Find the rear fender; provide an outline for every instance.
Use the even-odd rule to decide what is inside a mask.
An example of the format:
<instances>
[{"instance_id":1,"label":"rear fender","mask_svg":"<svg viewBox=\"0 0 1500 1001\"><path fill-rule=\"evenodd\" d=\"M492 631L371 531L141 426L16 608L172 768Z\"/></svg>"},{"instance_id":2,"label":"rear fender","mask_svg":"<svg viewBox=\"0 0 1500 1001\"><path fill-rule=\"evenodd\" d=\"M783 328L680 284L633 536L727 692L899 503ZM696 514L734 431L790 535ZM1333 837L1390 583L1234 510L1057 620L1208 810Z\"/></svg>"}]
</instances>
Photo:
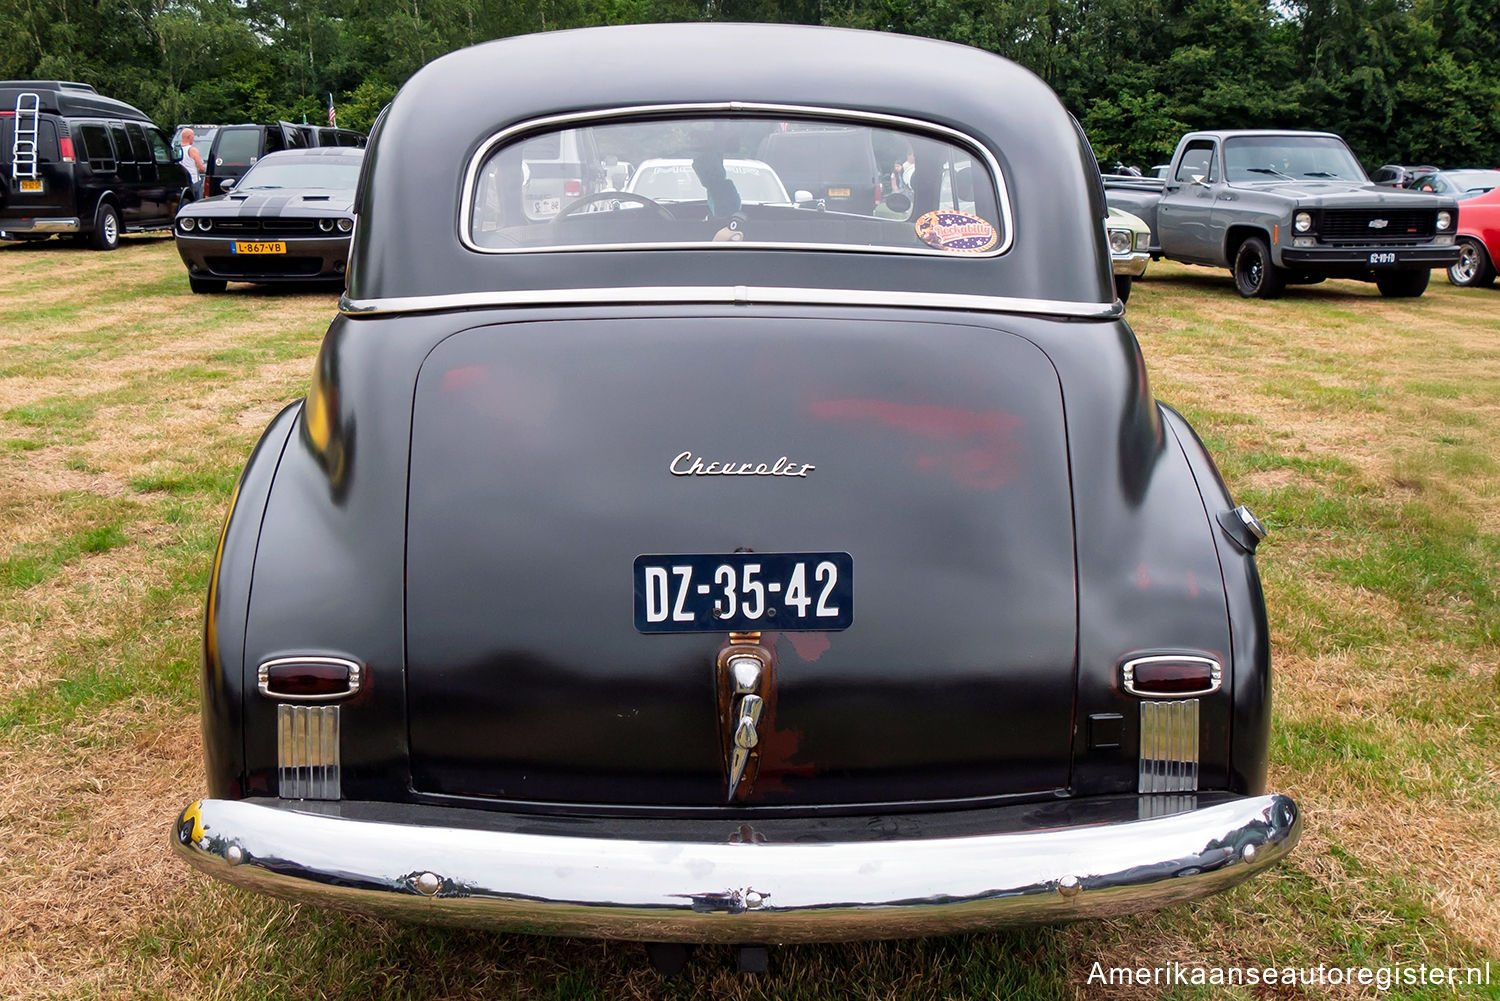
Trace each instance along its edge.
<instances>
[{"instance_id":1,"label":"rear fender","mask_svg":"<svg viewBox=\"0 0 1500 1001\"><path fill-rule=\"evenodd\" d=\"M246 693L243 659L252 570L271 484L301 407L301 401L286 406L269 425L251 455L235 487L215 554L208 588L202 650L202 716L206 771L210 796L227 798L244 796L245 772L241 709Z\"/></svg>"}]
</instances>

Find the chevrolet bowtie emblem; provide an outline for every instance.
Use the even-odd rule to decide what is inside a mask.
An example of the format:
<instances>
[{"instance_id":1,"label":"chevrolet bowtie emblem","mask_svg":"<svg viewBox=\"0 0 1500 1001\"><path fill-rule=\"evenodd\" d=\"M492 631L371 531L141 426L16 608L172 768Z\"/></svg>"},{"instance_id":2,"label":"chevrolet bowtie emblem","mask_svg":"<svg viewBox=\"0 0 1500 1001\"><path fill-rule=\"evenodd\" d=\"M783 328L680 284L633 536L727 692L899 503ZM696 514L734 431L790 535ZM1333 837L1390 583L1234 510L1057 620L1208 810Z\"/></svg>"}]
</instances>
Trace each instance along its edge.
<instances>
[{"instance_id":1,"label":"chevrolet bowtie emblem","mask_svg":"<svg viewBox=\"0 0 1500 1001\"><path fill-rule=\"evenodd\" d=\"M1385 229L1389 224L1388 220L1384 219L1373 219L1368 222L1368 227L1374 229Z\"/></svg>"},{"instance_id":2,"label":"chevrolet bowtie emblem","mask_svg":"<svg viewBox=\"0 0 1500 1001\"><path fill-rule=\"evenodd\" d=\"M760 757L758 749L767 711L767 699L773 691L772 667L773 661L770 651L760 644L760 632L738 633L731 632L727 644L719 651L716 666L721 739L725 765L728 803L747 797L757 776Z\"/></svg>"}]
</instances>

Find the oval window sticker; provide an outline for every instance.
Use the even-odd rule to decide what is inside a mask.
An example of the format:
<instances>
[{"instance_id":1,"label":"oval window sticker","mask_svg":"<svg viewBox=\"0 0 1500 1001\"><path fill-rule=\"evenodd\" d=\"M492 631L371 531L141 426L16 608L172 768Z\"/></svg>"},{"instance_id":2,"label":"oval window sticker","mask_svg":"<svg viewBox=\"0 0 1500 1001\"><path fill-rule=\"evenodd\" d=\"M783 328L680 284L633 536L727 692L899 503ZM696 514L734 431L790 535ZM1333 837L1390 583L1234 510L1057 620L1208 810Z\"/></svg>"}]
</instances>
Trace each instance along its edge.
<instances>
[{"instance_id":1,"label":"oval window sticker","mask_svg":"<svg viewBox=\"0 0 1500 1001\"><path fill-rule=\"evenodd\" d=\"M979 217L958 211L936 210L924 214L915 223L916 234L923 242L936 249L960 253L980 253L990 249L998 243L998 232L991 223Z\"/></svg>"}]
</instances>

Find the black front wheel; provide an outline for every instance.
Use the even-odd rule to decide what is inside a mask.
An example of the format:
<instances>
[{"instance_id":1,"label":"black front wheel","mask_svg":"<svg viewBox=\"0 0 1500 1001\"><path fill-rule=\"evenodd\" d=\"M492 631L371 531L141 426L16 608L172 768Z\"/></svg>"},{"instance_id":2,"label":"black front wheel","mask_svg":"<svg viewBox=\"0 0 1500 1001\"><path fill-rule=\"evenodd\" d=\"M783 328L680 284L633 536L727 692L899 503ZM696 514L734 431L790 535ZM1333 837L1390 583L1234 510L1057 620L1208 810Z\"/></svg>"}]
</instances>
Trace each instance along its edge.
<instances>
[{"instance_id":1,"label":"black front wheel","mask_svg":"<svg viewBox=\"0 0 1500 1001\"><path fill-rule=\"evenodd\" d=\"M1428 269L1398 272L1377 278L1376 283L1382 296L1394 298L1413 298L1421 296L1428 286L1431 273Z\"/></svg>"},{"instance_id":2,"label":"black front wheel","mask_svg":"<svg viewBox=\"0 0 1500 1001\"><path fill-rule=\"evenodd\" d=\"M191 291L196 294L212 294L225 292L227 286L227 280L199 278L189 275L189 284Z\"/></svg>"},{"instance_id":3,"label":"black front wheel","mask_svg":"<svg viewBox=\"0 0 1500 1001\"><path fill-rule=\"evenodd\" d=\"M1274 265L1269 247L1263 238L1257 236L1246 239L1240 246L1235 256L1233 273L1237 290L1241 296L1248 298L1274 299L1281 295L1286 284L1284 271Z\"/></svg>"},{"instance_id":4,"label":"black front wheel","mask_svg":"<svg viewBox=\"0 0 1500 1001\"><path fill-rule=\"evenodd\" d=\"M1462 287L1486 287L1494 283L1496 276L1496 269L1483 243L1473 237L1461 237L1459 241L1460 257L1459 261L1448 268L1446 273L1451 284Z\"/></svg>"},{"instance_id":5,"label":"black front wheel","mask_svg":"<svg viewBox=\"0 0 1500 1001\"><path fill-rule=\"evenodd\" d=\"M96 250L113 250L118 247L120 236L120 219L117 209L108 202L101 202L96 210L93 229L87 238L89 246Z\"/></svg>"},{"instance_id":6,"label":"black front wheel","mask_svg":"<svg viewBox=\"0 0 1500 1001\"><path fill-rule=\"evenodd\" d=\"M1114 275L1114 282L1117 297L1122 304L1127 303L1130 296L1132 284L1132 277L1129 275Z\"/></svg>"}]
</instances>

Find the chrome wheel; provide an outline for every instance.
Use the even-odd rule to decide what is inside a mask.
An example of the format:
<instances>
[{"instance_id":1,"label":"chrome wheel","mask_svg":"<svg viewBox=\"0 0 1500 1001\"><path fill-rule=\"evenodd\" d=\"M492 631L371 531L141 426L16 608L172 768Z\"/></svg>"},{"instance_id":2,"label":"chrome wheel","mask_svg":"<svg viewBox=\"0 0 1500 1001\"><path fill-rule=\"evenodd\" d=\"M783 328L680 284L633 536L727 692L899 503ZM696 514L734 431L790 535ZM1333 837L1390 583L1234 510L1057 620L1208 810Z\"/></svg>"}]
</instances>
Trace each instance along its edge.
<instances>
[{"instance_id":1,"label":"chrome wheel","mask_svg":"<svg viewBox=\"0 0 1500 1001\"><path fill-rule=\"evenodd\" d=\"M1459 244L1460 257L1458 261L1446 270L1451 284L1462 287L1484 286L1493 283L1495 276L1494 270L1485 249L1478 241L1472 238L1461 238Z\"/></svg>"}]
</instances>

